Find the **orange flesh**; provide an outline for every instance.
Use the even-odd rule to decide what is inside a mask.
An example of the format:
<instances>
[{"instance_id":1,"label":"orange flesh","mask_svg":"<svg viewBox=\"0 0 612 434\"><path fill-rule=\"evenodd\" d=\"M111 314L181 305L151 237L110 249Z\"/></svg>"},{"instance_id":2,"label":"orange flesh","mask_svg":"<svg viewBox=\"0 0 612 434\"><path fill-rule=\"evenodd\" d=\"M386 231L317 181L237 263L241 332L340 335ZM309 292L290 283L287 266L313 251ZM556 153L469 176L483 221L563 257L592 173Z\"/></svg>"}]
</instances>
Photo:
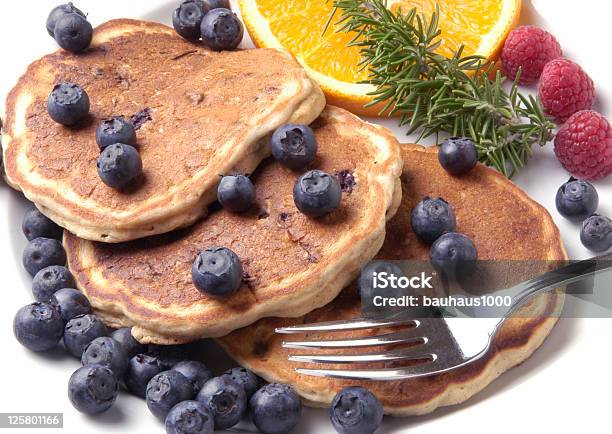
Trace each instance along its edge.
<instances>
[{"instance_id":1,"label":"orange flesh","mask_svg":"<svg viewBox=\"0 0 612 434\"><path fill-rule=\"evenodd\" d=\"M323 30L332 10L332 0L257 0L258 8L263 17L268 20L271 30L282 45L288 49L315 71L343 82L358 83L367 78L367 70L359 70L360 52L359 47L347 47L348 42L353 38L355 34L335 33L333 23L324 35ZM410 9L415 6L429 18L438 2L440 9L440 23L442 43L438 51L442 54L449 56L462 44L465 46L464 55L474 54L480 45L481 37L491 31L502 11L502 0L397 0L390 2L393 11Z\"/></svg>"}]
</instances>

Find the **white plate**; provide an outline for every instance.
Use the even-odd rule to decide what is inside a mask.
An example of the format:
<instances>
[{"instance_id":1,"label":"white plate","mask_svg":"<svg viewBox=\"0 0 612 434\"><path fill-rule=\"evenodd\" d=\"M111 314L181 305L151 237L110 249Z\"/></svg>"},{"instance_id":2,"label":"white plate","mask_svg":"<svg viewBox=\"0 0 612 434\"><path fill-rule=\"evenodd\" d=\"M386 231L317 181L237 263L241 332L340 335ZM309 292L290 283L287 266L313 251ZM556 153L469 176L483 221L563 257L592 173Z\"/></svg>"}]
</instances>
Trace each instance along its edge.
<instances>
[{"instance_id":1,"label":"white plate","mask_svg":"<svg viewBox=\"0 0 612 434\"><path fill-rule=\"evenodd\" d=\"M421 434L457 431L474 433L512 433L527 426L532 433L540 430L565 432L583 430L586 416L595 433L602 431L609 414L609 391L612 387L609 362L612 356L612 322L604 319L562 320L542 347L531 359L504 375L481 393L463 405L440 410L429 416L399 419L387 418L379 432L384 434L417 432ZM30 278L21 268L21 252L26 242L20 230L21 216L28 202L0 182L0 212L6 222L0 225L0 275L2 280L0 312L0 374L3 386L0 390L0 412L64 412L64 432L108 433L113 432L162 433L163 428L148 411L141 400L122 393L113 409L106 414L93 418L78 414L68 402L66 391L68 376L79 366L78 362L59 351L51 354L34 354L20 347L11 333L13 315L19 307L31 301ZM523 22L543 25L557 36L567 55L581 64L595 81L599 99L596 109L610 117L609 101L612 95L610 49L610 3L599 0L584 0L577 2L566 0L524 0ZM0 2L0 27L2 60L0 64L0 105L20 74L33 59L55 49L54 42L45 34L44 23L48 11L61 0L18 1ZM553 206L556 189L569 177L556 161L550 143L545 149L537 149L529 165L515 181L549 210L562 232L567 249L572 258L584 258L590 254L578 241L579 228L560 217ZM178 1L77 0L77 5L89 13L89 19L95 25L112 18L126 17L148 19L169 24L172 10ZM333 434L326 410L307 409L296 433ZM612 216L612 178L596 183L601 199L601 212ZM208 363L219 368L232 365L218 352L211 352ZM390 127L402 141L411 141L395 125L395 120L375 120Z\"/></svg>"}]
</instances>

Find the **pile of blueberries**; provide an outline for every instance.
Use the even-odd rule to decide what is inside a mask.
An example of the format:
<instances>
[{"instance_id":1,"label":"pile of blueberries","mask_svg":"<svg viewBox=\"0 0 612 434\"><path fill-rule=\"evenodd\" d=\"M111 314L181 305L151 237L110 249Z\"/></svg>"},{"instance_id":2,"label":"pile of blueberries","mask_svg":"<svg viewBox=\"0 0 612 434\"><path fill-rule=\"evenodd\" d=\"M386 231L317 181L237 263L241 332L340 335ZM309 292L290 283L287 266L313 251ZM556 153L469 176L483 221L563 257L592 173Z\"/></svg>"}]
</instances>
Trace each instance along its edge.
<instances>
[{"instance_id":1,"label":"pile of blueberries","mask_svg":"<svg viewBox=\"0 0 612 434\"><path fill-rule=\"evenodd\" d=\"M213 247L203 251L197 256L192 268L192 278L195 286L203 293L215 296L230 296L240 289L243 273L241 262L236 253L225 247ZM310 217L315 218L329 214L339 206L341 198L341 186L336 176L319 170L310 170L298 177L293 190L294 203L301 212ZM313 131L308 125L286 124L278 128L272 135L270 142L271 152L275 160L282 165L294 171L302 170L316 159L318 145ZM253 183L248 176L237 174L223 176L218 186L217 197L219 202L225 210L235 213L247 212L256 205L256 191Z\"/></svg>"},{"instance_id":2,"label":"pile of blueberries","mask_svg":"<svg viewBox=\"0 0 612 434\"><path fill-rule=\"evenodd\" d=\"M66 254L59 240L62 236L62 229L32 206L24 215L22 229L29 242L23 253L23 265L33 277L32 292L37 301L21 308L15 316L13 325L16 338L24 347L37 352L49 351L57 347L62 339L65 350L80 360L83 366L75 371L69 379L68 392L70 401L77 410L86 414L98 414L107 410L115 403L120 387L145 400L150 411L165 424L168 434L207 434L232 427L248 416L255 426L264 434L289 433L299 422L302 410L300 398L290 386L275 383L263 385L257 376L244 368L235 368L215 377L205 364L190 358L191 347L187 345L163 346L142 344L134 339L128 327L110 331L94 313L87 298L75 288L75 280L66 267ZM382 422L383 410L379 401L366 388L350 387L340 392L334 400L330 414L333 425L339 433L372 434Z\"/></svg>"},{"instance_id":3,"label":"pile of blueberries","mask_svg":"<svg viewBox=\"0 0 612 434\"><path fill-rule=\"evenodd\" d=\"M53 37L59 46L67 51L74 53L79 53L85 50L90 46L93 35L93 27L88 21L85 13L76 7L71 3L56 6L50 13L46 22L46 29L50 36Z\"/></svg>"},{"instance_id":4,"label":"pile of blueberries","mask_svg":"<svg viewBox=\"0 0 612 434\"><path fill-rule=\"evenodd\" d=\"M182 37L192 42L201 41L208 48L215 51L232 50L238 47L243 38L244 30L242 23L232 11L229 0L185 0L173 13L172 20L175 31Z\"/></svg>"},{"instance_id":5,"label":"pile of blueberries","mask_svg":"<svg viewBox=\"0 0 612 434\"><path fill-rule=\"evenodd\" d=\"M583 245L588 249L594 252L604 252L612 248L612 219L598 214L596 212L599 205L599 197L595 188L590 182L570 177L570 179L559 188L557 192L555 201L558 212L564 217L575 222L581 222L580 238Z\"/></svg>"}]
</instances>

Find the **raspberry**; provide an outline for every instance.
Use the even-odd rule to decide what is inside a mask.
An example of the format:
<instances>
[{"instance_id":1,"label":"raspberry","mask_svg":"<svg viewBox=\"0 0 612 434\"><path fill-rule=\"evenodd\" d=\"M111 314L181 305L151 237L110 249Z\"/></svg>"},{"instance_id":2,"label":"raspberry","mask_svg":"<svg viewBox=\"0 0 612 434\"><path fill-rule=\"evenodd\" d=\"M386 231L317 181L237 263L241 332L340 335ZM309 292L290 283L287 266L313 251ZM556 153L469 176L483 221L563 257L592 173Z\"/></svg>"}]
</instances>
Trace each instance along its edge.
<instances>
[{"instance_id":1,"label":"raspberry","mask_svg":"<svg viewBox=\"0 0 612 434\"><path fill-rule=\"evenodd\" d=\"M557 41L554 36L544 30L534 26L522 26L511 31L506 40L503 47L501 56L502 68L505 75L512 80L516 77L517 72L521 67L521 75L518 83L525 85L534 83L539 79L545 65L550 61L562 56L562 51L560 45Z\"/></svg>"},{"instance_id":2,"label":"raspberry","mask_svg":"<svg viewBox=\"0 0 612 434\"><path fill-rule=\"evenodd\" d=\"M564 168L577 177L587 180L595 180L603 178L612 173L612 129L607 119L601 115L591 110L585 110L576 113L568 119L566 123L562 126L555 137L554 146L555 153Z\"/></svg>"},{"instance_id":3,"label":"raspberry","mask_svg":"<svg viewBox=\"0 0 612 434\"><path fill-rule=\"evenodd\" d=\"M591 108L595 98L594 85L592 80L580 66L573 62L564 58L560 58L552 61L546 64L542 73L538 89L541 100L546 112L556 118L558 121L563 122L575 113L581 110L587 110Z\"/></svg>"}]
</instances>

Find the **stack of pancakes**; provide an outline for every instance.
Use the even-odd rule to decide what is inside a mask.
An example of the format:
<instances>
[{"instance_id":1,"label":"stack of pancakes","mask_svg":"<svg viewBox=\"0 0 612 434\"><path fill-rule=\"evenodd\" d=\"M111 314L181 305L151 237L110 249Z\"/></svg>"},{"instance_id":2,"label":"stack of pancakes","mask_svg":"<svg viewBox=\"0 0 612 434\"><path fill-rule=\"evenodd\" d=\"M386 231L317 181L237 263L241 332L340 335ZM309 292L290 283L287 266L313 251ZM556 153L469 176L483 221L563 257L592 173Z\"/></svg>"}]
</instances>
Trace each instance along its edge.
<instances>
[{"instance_id":1,"label":"stack of pancakes","mask_svg":"<svg viewBox=\"0 0 612 434\"><path fill-rule=\"evenodd\" d=\"M275 326L358 316L360 305L352 282L371 258L398 259L426 258L428 248L417 241L409 226L410 209L426 195L443 197L455 206L459 230L474 239L481 259L565 259L559 235L548 213L502 176L482 166L461 179L447 175L438 165L435 151L398 143L392 134L343 110L326 105L322 92L293 58L282 50L260 49L215 53L181 39L168 26L133 20L113 20L96 28L91 49L80 55L59 51L33 62L7 98L3 146L7 180L45 214L66 229L64 239L70 269L98 315L111 327L132 327L132 333L142 343L177 344L215 336L231 356L266 379L290 383L311 403L324 404L350 382L297 376L274 331ZM528 357L549 333L562 302L558 295L543 295L529 306L536 315L509 320L484 360L458 372L423 380L364 384L379 396L388 414L415 414L464 400L511 367ZM306 169L320 169L338 176L342 189L341 207L323 218L313 219L301 214L294 205L292 191L298 174L270 159L269 136L285 123L311 124L318 143L317 159ZM131 118L137 127L138 147L144 166L144 177L126 191L113 190L100 181L95 168L99 152L94 131L102 119L120 115ZM245 270L241 289L229 298L220 299L202 294L193 286L190 270L197 253L212 246L230 247L241 259ZM76 82L88 92L91 102L90 118L76 129L54 124L46 112L46 99L52 87L60 81ZM257 207L244 214L233 214L214 205L219 176L235 172L251 174L257 193Z\"/></svg>"}]
</instances>

